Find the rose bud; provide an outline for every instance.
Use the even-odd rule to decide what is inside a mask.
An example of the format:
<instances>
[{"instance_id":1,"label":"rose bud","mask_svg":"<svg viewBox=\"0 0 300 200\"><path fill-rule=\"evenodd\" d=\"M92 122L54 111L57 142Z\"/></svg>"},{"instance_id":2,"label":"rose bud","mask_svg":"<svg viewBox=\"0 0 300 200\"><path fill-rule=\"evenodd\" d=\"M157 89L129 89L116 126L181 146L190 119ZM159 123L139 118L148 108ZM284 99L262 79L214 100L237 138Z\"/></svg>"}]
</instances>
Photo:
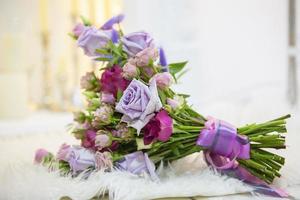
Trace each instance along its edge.
<instances>
[{"instance_id":1,"label":"rose bud","mask_svg":"<svg viewBox=\"0 0 300 200\"><path fill-rule=\"evenodd\" d=\"M135 78L138 74L138 70L136 66L128 62L128 63L125 64L123 68L123 71L122 76L127 79L131 79Z\"/></svg>"},{"instance_id":2,"label":"rose bud","mask_svg":"<svg viewBox=\"0 0 300 200\"><path fill-rule=\"evenodd\" d=\"M158 87L163 90L168 88L169 87L174 83L174 79L172 75L168 72L162 72L164 73L159 73L154 75L151 79L150 81L153 80L155 80Z\"/></svg>"}]
</instances>

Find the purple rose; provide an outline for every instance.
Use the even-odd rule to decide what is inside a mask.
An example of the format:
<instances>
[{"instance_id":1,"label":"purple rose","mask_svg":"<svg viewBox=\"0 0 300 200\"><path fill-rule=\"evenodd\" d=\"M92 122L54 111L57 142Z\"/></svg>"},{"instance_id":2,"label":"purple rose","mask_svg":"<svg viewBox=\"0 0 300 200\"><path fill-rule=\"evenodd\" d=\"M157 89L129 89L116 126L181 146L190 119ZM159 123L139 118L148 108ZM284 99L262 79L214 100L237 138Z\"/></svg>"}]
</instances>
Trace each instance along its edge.
<instances>
[{"instance_id":1,"label":"purple rose","mask_svg":"<svg viewBox=\"0 0 300 200\"><path fill-rule=\"evenodd\" d=\"M123 37L121 40L123 44L123 48L126 53L131 57L133 57L140 52L146 48L154 46L153 38L147 33L145 32L134 32Z\"/></svg>"},{"instance_id":2,"label":"purple rose","mask_svg":"<svg viewBox=\"0 0 300 200\"><path fill-rule=\"evenodd\" d=\"M56 157L58 160L62 160L68 162L70 158L69 159L70 155L70 151L71 149L70 145L68 145L64 143L64 144L61 145L56 156Z\"/></svg>"},{"instance_id":3,"label":"purple rose","mask_svg":"<svg viewBox=\"0 0 300 200\"><path fill-rule=\"evenodd\" d=\"M129 81L122 77L122 68L116 65L111 68L106 69L102 74L100 81L101 87L101 91L104 92L112 94L113 94L115 98L117 95L118 90L120 91L124 91L129 83Z\"/></svg>"},{"instance_id":4,"label":"purple rose","mask_svg":"<svg viewBox=\"0 0 300 200\"><path fill-rule=\"evenodd\" d=\"M94 57L102 57L105 55L102 55L96 52L96 49L100 49L104 48L111 39L113 37L113 33L112 30L100 30L92 26L88 27L86 27L80 35L77 42L78 46L82 48L87 56Z\"/></svg>"},{"instance_id":5,"label":"purple rose","mask_svg":"<svg viewBox=\"0 0 300 200\"><path fill-rule=\"evenodd\" d=\"M149 87L143 83L135 79L133 79L127 88L124 92L119 102L116 106L116 111L123 113L122 121L127 122L129 126L131 126L137 129L137 133L139 133L141 129L145 126L154 115L154 111L155 112L159 111L162 106L157 90L155 81L151 82Z\"/></svg>"},{"instance_id":6,"label":"purple rose","mask_svg":"<svg viewBox=\"0 0 300 200\"><path fill-rule=\"evenodd\" d=\"M170 137L173 131L173 122L172 118L168 115L167 111L163 110L160 111L160 112L156 114L156 116L152 118L149 122L142 130L142 131L144 135L144 144L147 145L151 143L156 140L163 141L161 142L166 142Z\"/></svg>"},{"instance_id":7,"label":"purple rose","mask_svg":"<svg viewBox=\"0 0 300 200\"><path fill-rule=\"evenodd\" d=\"M158 177L156 173L155 172L155 167L154 163L150 160L147 154L148 153L143 153L142 151L138 151L133 153L132 153L125 156L123 160L120 161L116 164L118 169L122 170L138 175L149 174L153 181L154 180L158 180Z\"/></svg>"},{"instance_id":8,"label":"purple rose","mask_svg":"<svg viewBox=\"0 0 300 200\"><path fill-rule=\"evenodd\" d=\"M76 25L73 29L73 34L77 37L79 37L85 29L87 27L83 25L84 24L79 23L77 24Z\"/></svg>"},{"instance_id":9,"label":"purple rose","mask_svg":"<svg viewBox=\"0 0 300 200\"><path fill-rule=\"evenodd\" d=\"M39 164L43 162L44 158L50 154L47 150L40 148L41 149L37 149L35 153L34 163L35 162L37 164Z\"/></svg>"},{"instance_id":10,"label":"purple rose","mask_svg":"<svg viewBox=\"0 0 300 200\"><path fill-rule=\"evenodd\" d=\"M85 170L90 167L94 167L95 165L95 157L93 152L87 149L78 146L74 146L70 149L69 162L68 160L71 170L72 170L74 174L81 171Z\"/></svg>"},{"instance_id":11,"label":"purple rose","mask_svg":"<svg viewBox=\"0 0 300 200\"><path fill-rule=\"evenodd\" d=\"M92 130L86 130L84 136L84 138L82 142L82 146L86 148L94 148L95 144L96 131Z\"/></svg>"}]
</instances>

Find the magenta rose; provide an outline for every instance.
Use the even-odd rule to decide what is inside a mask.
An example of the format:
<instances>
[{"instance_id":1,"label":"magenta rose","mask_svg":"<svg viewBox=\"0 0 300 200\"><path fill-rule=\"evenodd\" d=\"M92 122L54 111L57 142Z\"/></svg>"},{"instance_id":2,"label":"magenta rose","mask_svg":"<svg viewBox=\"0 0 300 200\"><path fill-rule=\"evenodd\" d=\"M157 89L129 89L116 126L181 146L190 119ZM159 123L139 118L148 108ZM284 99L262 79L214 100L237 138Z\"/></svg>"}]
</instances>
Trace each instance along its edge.
<instances>
[{"instance_id":1,"label":"magenta rose","mask_svg":"<svg viewBox=\"0 0 300 200\"><path fill-rule=\"evenodd\" d=\"M122 75L122 68L118 66L114 66L111 68L109 68L104 71L100 79L101 87L102 92L113 94L115 98L117 95L118 90L123 91L126 89L130 81L126 80Z\"/></svg>"},{"instance_id":2,"label":"magenta rose","mask_svg":"<svg viewBox=\"0 0 300 200\"><path fill-rule=\"evenodd\" d=\"M144 144L147 145L151 143L156 140L158 140L164 142L168 140L169 140L173 130L173 123L172 119L165 110L162 110L156 114L142 130L142 131L144 135Z\"/></svg>"},{"instance_id":3,"label":"magenta rose","mask_svg":"<svg viewBox=\"0 0 300 200\"><path fill-rule=\"evenodd\" d=\"M86 132L85 130L84 138L82 142L82 146L86 148L94 148L95 144L96 131L92 130L87 130Z\"/></svg>"}]
</instances>

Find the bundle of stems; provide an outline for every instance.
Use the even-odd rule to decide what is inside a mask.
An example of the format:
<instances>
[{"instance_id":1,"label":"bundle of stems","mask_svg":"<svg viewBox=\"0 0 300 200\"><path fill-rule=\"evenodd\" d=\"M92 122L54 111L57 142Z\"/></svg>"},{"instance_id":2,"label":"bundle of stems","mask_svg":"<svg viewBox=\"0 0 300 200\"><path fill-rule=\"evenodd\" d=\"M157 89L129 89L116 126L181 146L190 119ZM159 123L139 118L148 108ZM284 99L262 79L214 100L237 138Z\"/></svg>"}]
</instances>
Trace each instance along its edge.
<instances>
[{"instance_id":1,"label":"bundle of stems","mask_svg":"<svg viewBox=\"0 0 300 200\"><path fill-rule=\"evenodd\" d=\"M286 133L286 119L290 117L290 115L286 115L279 118L266 122L257 124L257 123L246 125L237 129L238 134L247 136L250 142L250 159L246 160L242 159L237 159L238 163L252 174L268 183L272 183L275 177L280 177L279 171L284 164L285 160L283 157L269 151L269 149L282 149L286 148L285 143L285 136L282 134ZM186 105L181 109L176 112L168 111L174 120L174 131L171 138L168 142L155 142L147 152L153 161L157 164L162 160L169 162L176 160L199 151L206 150L202 147L195 144L197 140L206 120L203 116L194 111L191 107Z\"/></svg>"}]
</instances>

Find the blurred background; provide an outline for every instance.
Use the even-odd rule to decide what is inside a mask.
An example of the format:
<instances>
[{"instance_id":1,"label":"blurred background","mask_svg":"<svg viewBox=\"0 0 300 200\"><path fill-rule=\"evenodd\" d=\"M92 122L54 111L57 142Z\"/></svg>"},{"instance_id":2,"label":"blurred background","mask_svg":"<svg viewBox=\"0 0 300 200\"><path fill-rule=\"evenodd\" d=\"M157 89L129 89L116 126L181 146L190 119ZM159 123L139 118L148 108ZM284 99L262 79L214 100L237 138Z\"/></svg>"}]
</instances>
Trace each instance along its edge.
<instances>
[{"instance_id":1,"label":"blurred background","mask_svg":"<svg viewBox=\"0 0 300 200\"><path fill-rule=\"evenodd\" d=\"M0 117L1 121L25 119L43 111L60 112L69 112L82 106L79 84L80 76L87 71L94 69L98 65L85 56L68 34L76 23L80 21L80 15L84 16L99 26L112 16L121 13L127 15L122 25L125 32L144 30L150 32L156 40L157 45L164 47L169 62L174 62L188 60L189 73L185 75L175 87L178 91L191 94L190 102L201 112L205 114L212 114L241 123L245 121L265 119L288 112L298 112L300 90L298 80L300 73L298 67L300 28L300 22L299 17L300 5L299 0L165 0L47 0L0 0Z\"/></svg>"}]
</instances>

